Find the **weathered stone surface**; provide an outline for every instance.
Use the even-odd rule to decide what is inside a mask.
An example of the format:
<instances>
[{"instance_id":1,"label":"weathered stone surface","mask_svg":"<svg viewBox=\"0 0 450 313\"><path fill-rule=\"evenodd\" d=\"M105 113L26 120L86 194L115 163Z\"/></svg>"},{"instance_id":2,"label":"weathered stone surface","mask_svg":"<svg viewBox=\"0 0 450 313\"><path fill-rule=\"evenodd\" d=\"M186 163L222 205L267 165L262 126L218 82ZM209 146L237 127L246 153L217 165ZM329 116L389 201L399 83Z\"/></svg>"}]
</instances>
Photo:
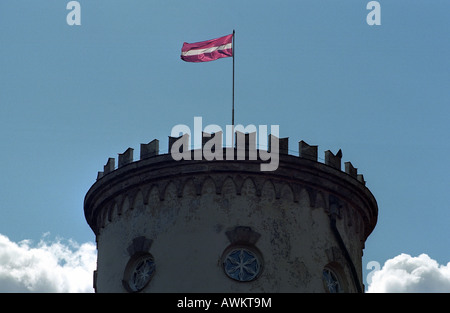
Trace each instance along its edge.
<instances>
[{"instance_id":1,"label":"weathered stone surface","mask_svg":"<svg viewBox=\"0 0 450 313\"><path fill-rule=\"evenodd\" d=\"M336 165L311 162L314 157L313 153L308 157L297 157L280 153L280 167L274 172L260 172L260 160L225 160L220 161L192 160L174 161L169 154L155 155L113 170L105 165L105 173L86 194L84 207L86 220L96 235L98 246L98 266L96 274L96 291L101 292L126 292L121 281L132 252L144 249L154 257L156 270L153 278L143 291L148 292L323 292L322 271L325 266L330 267L340 276L344 291L356 292L350 268L330 228L330 214L337 217L336 223L356 269L360 285L362 282L362 253L365 241L376 225L378 212L376 200L360 179L355 179L353 170L347 165L348 173L340 171ZM258 278L250 282L240 283L227 277L222 266L224 251L234 244L252 247L261 254L263 269Z\"/></svg>"}]
</instances>

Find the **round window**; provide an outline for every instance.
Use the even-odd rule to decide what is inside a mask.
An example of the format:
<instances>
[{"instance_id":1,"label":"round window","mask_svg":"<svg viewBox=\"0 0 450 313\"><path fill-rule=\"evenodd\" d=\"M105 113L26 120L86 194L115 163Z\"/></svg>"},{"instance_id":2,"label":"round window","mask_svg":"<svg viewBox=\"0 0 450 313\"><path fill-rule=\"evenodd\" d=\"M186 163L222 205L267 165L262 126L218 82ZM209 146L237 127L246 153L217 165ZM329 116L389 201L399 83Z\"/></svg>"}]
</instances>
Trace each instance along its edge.
<instances>
[{"instance_id":1,"label":"round window","mask_svg":"<svg viewBox=\"0 0 450 313\"><path fill-rule=\"evenodd\" d=\"M328 268L324 268L323 271L323 275L322 275L324 286L326 291L332 293L337 293L341 292L341 288L339 280L337 276L333 271Z\"/></svg>"},{"instance_id":2,"label":"round window","mask_svg":"<svg viewBox=\"0 0 450 313\"><path fill-rule=\"evenodd\" d=\"M155 263L152 255L147 253L145 254L136 256L131 258L126 268L124 278L125 288L131 292L138 292L144 289L148 284L151 280L154 274L155 270Z\"/></svg>"},{"instance_id":3,"label":"round window","mask_svg":"<svg viewBox=\"0 0 450 313\"><path fill-rule=\"evenodd\" d=\"M247 247L236 247L225 251L223 259L223 264L224 270L227 276L235 280L242 282L246 282L254 280L258 276L261 271L262 266L261 259L256 251Z\"/></svg>"}]
</instances>

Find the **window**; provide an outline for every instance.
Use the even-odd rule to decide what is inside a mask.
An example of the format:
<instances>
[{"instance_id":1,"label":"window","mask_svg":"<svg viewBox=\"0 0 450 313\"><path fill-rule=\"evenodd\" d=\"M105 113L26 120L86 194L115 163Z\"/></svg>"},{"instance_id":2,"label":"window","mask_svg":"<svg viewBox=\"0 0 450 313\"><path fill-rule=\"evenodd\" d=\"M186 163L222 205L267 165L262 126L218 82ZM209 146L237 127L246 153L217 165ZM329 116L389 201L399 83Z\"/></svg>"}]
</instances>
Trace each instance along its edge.
<instances>
[{"instance_id":1,"label":"window","mask_svg":"<svg viewBox=\"0 0 450 313\"><path fill-rule=\"evenodd\" d=\"M246 282L251 281L257 278L261 271L262 267L262 261L260 255L256 249L250 246L246 247L232 246L225 250L223 257L223 264L224 270L227 276L237 281L242 282Z\"/></svg>"},{"instance_id":2,"label":"window","mask_svg":"<svg viewBox=\"0 0 450 313\"><path fill-rule=\"evenodd\" d=\"M322 277L324 285L326 292L333 293L338 293L342 292L341 286L337 275L330 269L326 267L323 270Z\"/></svg>"},{"instance_id":3,"label":"window","mask_svg":"<svg viewBox=\"0 0 450 313\"><path fill-rule=\"evenodd\" d=\"M137 292L141 291L146 287L153 277L155 270L155 264L154 259L152 255L148 253L138 253L136 256L132 256L126 267L124 277L123 283L125 288L130 292Z\"/></svg>"}]
</instances>

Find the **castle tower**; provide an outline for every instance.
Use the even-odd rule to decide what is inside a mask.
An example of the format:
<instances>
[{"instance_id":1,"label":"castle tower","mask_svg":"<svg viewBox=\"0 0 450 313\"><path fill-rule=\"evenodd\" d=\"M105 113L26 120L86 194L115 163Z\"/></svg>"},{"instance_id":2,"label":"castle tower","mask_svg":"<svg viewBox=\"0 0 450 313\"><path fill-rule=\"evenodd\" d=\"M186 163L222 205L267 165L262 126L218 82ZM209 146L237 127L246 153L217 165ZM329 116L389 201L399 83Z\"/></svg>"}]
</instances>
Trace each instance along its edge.
<instances>
[{"instance_id":1,"label":"castle tower","mask_svg":"<svg viewBox=\"0 0 450 313\"><path fill-rule=\"evenodd\" d=\"M98 254L97 269L94 273L94 287L97 292L360 292L364 290L362 274L362 258L365 241L376 225L378 212L376 200L365 184L364 177L347 161L341 171L341 151L335 154L326 150L324 163L318 162L317 147L299 141L299 156L288 155L288 138L280 138L279 143L279 165L276 171L261 171L262 160L249 158L251 147L246 145L247 158L239 161L236 156L239 149L223 148L224 160L174 160L171 154L159 154L159 141L154 140L148 144L140 144L140 160L134 161L131 147L119 155L117 169L111 157L86 195L84 206L86 220L96 235ZM226 159L227 152L235 156L234 160ZM169 137L169 150L176 139ZM257 156L263 151L256 150Z\"/></svg>"}]
</instances>

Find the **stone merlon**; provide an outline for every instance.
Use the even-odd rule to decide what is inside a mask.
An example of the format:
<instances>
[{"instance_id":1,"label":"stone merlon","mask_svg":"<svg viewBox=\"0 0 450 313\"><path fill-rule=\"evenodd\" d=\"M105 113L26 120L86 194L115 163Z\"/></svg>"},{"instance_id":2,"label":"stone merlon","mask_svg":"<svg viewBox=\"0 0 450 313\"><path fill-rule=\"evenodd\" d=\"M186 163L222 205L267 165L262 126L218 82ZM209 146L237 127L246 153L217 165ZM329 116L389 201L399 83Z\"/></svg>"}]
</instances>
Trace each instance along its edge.
<instances>
[{"instance_id":1,"label":"stone merlon","mask_svg":"<svg viewBox=\"0 0 450 313\"><path fill-rule=\"evenodd\" d=\"M235 144L235 149L241 149L243 144L247 152L252 154L252 160L257 159L258 151L256 148L256 141L257 135L255 132L251 133L243 133L236 131ZM318 146L309 144L302 140L298 142L299 158L308 160L318 162ZM140 160L149 159L160 155L159 144L159 140L155 139L148 143L140 145ZM337 170L341 171L341 167L342 151L339 149L335 156L330 150L325 151L325 164ZM278 139L278 147L280 155L289 155L289 137L283 138L279 138L270 134L267 141L268 144L267 151L271 150L271 141ZM353 178L364 185L366 183L362 174L359 174L357 168L354 167L351 162L345 162L345 172ZM128 148L124 153L118 154L118 168L134 162L133 157L133 148ZM114 158L109 158L102 171L98 171L97 180L102 179L106 175L116 170ZM184 134L183 136L175 137L168 136L168 155L174 143L182 137L185 143L180 146L181 150L189 147L189 134ZM217 135L222 136L224 135L220 132L211 134L202 133L202 148L206 143ZM259 151L265 151L265 149L259 149ZM224 151L230 148L223 148ZM236 153L244 153L240 151Z\"/></svg>"}]
</instances>

